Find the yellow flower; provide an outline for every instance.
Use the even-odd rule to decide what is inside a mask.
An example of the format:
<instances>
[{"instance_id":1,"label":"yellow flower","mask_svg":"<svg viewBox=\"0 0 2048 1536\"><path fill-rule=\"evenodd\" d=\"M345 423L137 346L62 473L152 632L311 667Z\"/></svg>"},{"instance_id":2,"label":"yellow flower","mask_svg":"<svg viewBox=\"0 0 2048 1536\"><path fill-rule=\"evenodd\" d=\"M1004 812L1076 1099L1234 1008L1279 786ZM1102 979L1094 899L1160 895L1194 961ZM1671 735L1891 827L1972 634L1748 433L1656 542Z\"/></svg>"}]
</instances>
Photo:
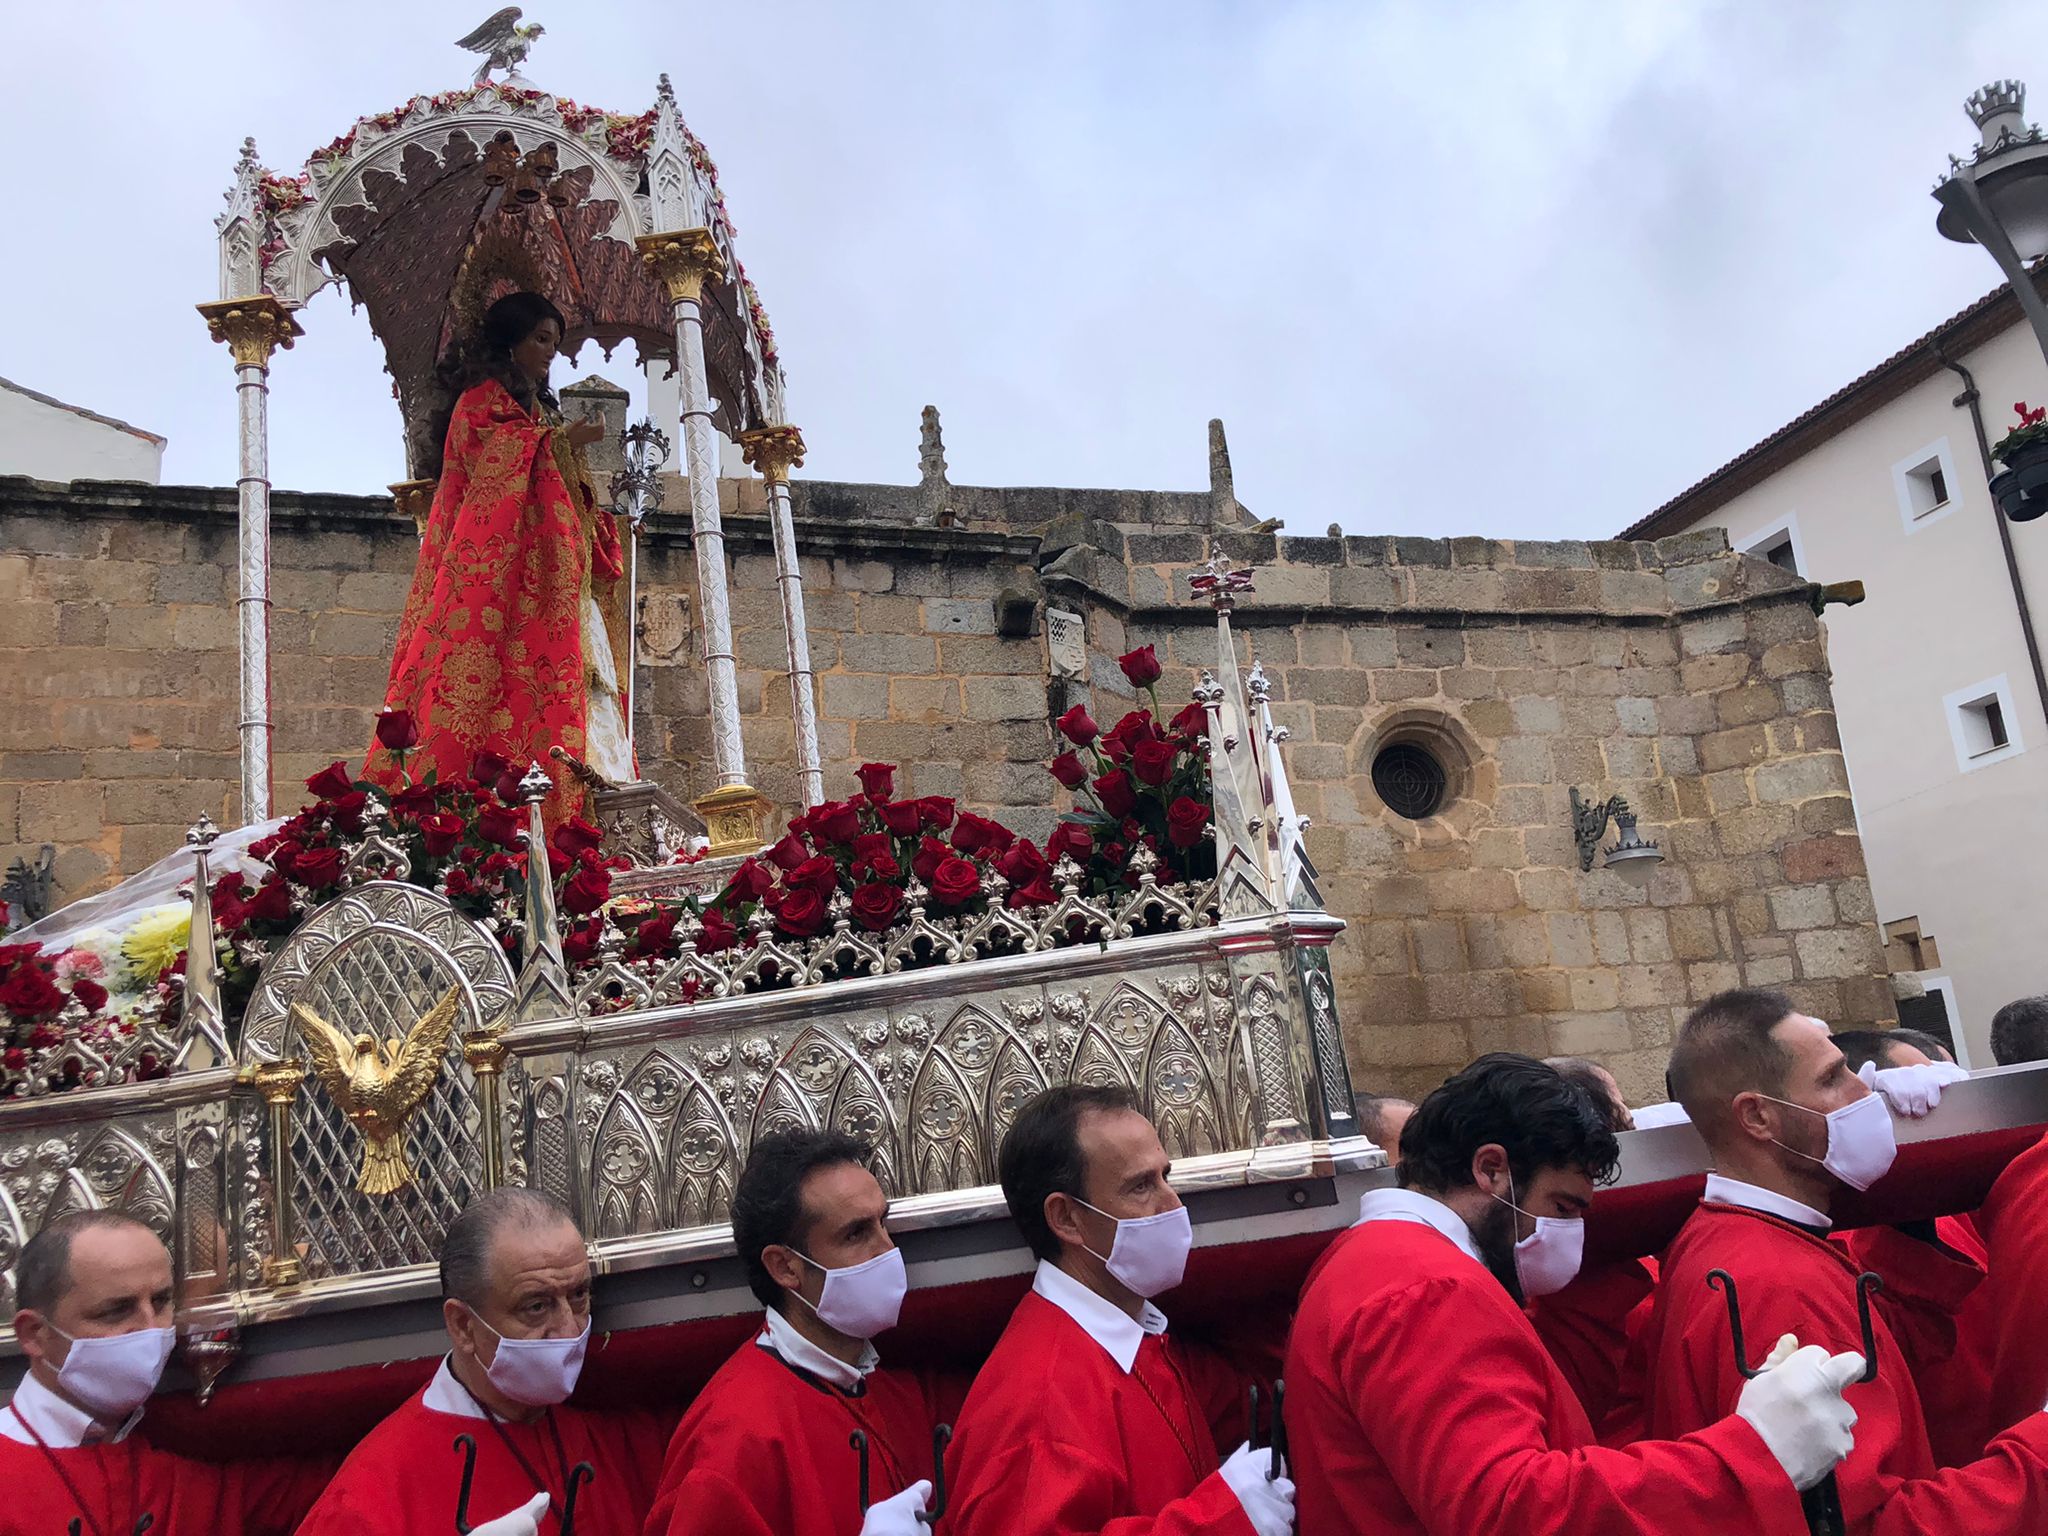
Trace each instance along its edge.
<instances>
[{"instance_id":1,"label":"yellow flower","mask_svg":"<svg viewBox=\"0 0 2048 1536\"><path fill-rule=\"evenodd\" d=\"M144 983L153 982L161 972L175 963L188 946L190 934L190 905L178 900L147 910L127 932L121 942L121 954L132 968L137 980Z\"/></svg>"}]
</instances>

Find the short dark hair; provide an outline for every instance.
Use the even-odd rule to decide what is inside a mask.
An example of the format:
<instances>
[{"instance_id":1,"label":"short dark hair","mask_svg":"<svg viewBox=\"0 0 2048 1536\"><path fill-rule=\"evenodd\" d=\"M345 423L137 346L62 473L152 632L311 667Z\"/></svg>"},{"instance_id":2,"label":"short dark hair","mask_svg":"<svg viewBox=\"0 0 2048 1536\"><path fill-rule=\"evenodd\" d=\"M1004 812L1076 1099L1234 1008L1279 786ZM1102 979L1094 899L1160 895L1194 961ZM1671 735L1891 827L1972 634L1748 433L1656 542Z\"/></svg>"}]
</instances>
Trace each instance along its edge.
<instances>
[{"instance_id":1,"label":"short dark hair","mask_svg":"<svg viewBox=\"0 0 2048 1536\"><path fill-rule=\"evenodd\" d=\"M1472 1159L1479 1147L1497 1143L1505 1149L1517 1185L1525 1187L1539 1168L1578 1167L1598 1184L1614 1177L1620 1149L1603 1103L1540 1060L1513 1053L1490 1053L1473 1062L1426 1097L1402 1130L1400 1185L1444 1193L1470 1185Z\"/></svg>"},{"instance_id":2,"label":"short dark hair","mask_svg":"<svg viewBox=\"0 0 2048 1536\"><path fill-rule=\"evenodd\" d=\"M1403 1106L1412 1112L1416 1107L1413 1102L1393 1095L1359 1093L1354 1096L1354 1106L1361 1133L1376 1146L1385 1151L1391 1151L1387 1144L1386 1132L1389 1111Z\"/></svg>"},{"instance_id":3,"label":"short dark hair","mask_svg":"<svg viewBox=\"0 0 2048 1536\"><path fill-rule=\"evenodd\" d=\"M1562 1056L1546 1058L1544 1062L1590 1095L1603 1112L1611 1130L1618 1133L1628 1128L1629 1110L1619 1096L1618 1084L1613 1083L1611 1073L1599 1064L1583 1057Z\"/></svg>"},{"instance_id":4,"label":"short dark hair","mask_svg":"<svg viewBox=\"0 0 2048 1536\"><path fill-rule=\"evenodd\" d=\"M510 1225L525 1230L564 1224L577 1226L570 1209L551 1193L526 1187L506 1186L476 1197L450 1222L443 1239L439 1260L439 1277L443 1297L456 1299L475 1309L488 1292L491 1249L499 1233Z\"/></svg>"},{"instance_id":5,"label":"short dark hair","mask_svg":"<svg viewBox=\"0 0 2048 1536\"><path fill-rule=\"evenodd\" d=\"M755 1142L737 1184L731 1211L735 1242L744 1265L749 1287L766 1308L780 1312L787 1305L787 1294L768 1272L762 1257L765 1248L776 1244L805 1249L812 1215L803 1205L802 1187L811 1172L845 1163L866 1166L873 1150L866 1142L848 1134L827 1130L793 1129L765 1135Z\"/></svg>"},{"instance_id":6,"label":"short dark hair","mask_svg":"<svg viewBox=\"0 0 2048 1536\"><path fill-rule=\"evenodd\" d=\"M1086 1172L1078 1138L1078 1123L1087 1112L1143 1111L1132 1090L1121 1085L1064 1084L1041 1091L1022 1107L1004 1138L998 1156L999 1177L1008 1208L1036 1258L1055 1262L1061 1255L1061 1243L1045 1219L1045 1198L1054 1192L1080 1197Z\"/></svg>"},{"instance_id":7,"label":"short dark hair","mask_svg":"<svg viewBox=\"0 0 2048 1536\"><path fill-rule=\"evenodd\" d=\"M1783 992L1763 989L1737 989L1718 994L1697 1007L1683 1024L1670 1061L1667 1077L1671 1093L1709 1143L1728 1124L1730 1103L1739 1092L1752 1091L1782 1096L1791 1063L1790 1055L1771 1035L1776 1026L1798 1011Z\"/></svg>"},{"instance_id":8,"label":"short dark hair","mask_svg":"<svg viewBox=\"0 0 2048 1536\"><path fill-rule=\"evenodd\" d=\"M16 1276L16 1306L48 1317L70 1289L69 1258L74 1236L87 1230L132 1227L157 1235L148 1224L124 1212L107 1209L70 1211L46 1223L21 1249Z\"/></svg>"},{"instance_id":9,"label":"short dark hair","mask_svg":"<svg viewBox=\"0 0 2048 1536\"><path fill-rule=\"evenodd\" d=\"M1991 1026L1991 1047L1996 1064L2006 1066L2048 1060L2048 996L2037 996L2012 1001L2000 1008L1994 1016Z\"/></svg>"},{"instance_id":10,"label":"short dark hair","mask_svg":"<svg viewBox=\"0 0 2048 1536\"><path fill-rule=\"evenodd\" d=\"M1952 1043L1933 1034L1913 1027L1901 1025L1884 1032L1885 1039L1892 1044L1910 1046L1918 1049L1933 1061L1954 1061L1954 1048Z\"/></svg>"},{"instance_id":11,"label":"short dark hair","mask_svg":"<svg viewBox=\"0 0 2048 1536\"><path fill-rule=\"evenodd\" d=\"M1865 1063L1874 1063L1881 1067L1886 1066L1889 1047L1893 1043L1892 1032L1873 1029L1852 1029L1831 1033L1830 1040L1842 1052L1852 1071L1859 1071Z\"/></svg>"}]
</instances>

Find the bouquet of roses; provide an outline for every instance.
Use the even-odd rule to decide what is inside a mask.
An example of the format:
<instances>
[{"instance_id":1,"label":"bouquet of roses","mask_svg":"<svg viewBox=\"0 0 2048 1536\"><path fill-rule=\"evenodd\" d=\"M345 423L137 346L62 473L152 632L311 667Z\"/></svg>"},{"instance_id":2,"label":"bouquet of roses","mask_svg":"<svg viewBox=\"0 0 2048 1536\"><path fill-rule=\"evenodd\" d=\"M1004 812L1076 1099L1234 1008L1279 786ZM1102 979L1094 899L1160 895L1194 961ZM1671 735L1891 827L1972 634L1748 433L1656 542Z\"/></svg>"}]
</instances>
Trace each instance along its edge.
<instances>
[{"instance_id":1,"label":"bouquet of roses","mask_svg":"<svg viewBox=\"0 0 2048 1536\"><path fill-rule=\"evenodd\" d=\"M1070 746L1048 764L1053 777L1076 796L1076 807L1064 815L1044 851L1050 862L1069 855L1084 869L1089 894L1107 894L1137 885L1129 855L1143 845L1160 859L1161 881L1200 882L1214 877L1215 866L1205 710L1193 702L1162 723L1156 688L1163 669L1149 644L1118 658L1125 676L1147 695L1150 707L1126 713L1110 731L1102 731L1083 705L1076 705L1059 718L1057 728Z\"/></svg>"},{"instance_id":2,"label":"bouquet of roses","mask_svg":"<svg viewBox=\"0 0 2048 1536\"><path fill-rule=\"evenodd\" d=\"M35 1069L35 1053L63 1044L67 1022L64 1015L76 1004L73 1020L86 1020L86 1031L110 1038L119 1029L115 1021L101 1017L110 994L97 978L98 958L74 950L51 955L35 942L0 946L0 1022L4 1022L4 1044L0 1044L0 1095L17 1096L27 1091L29 1074ZM81 1066L72 1058L45 1084L51 1092L79 1086ZM153 1058L145 1058L138 1076L163 1076L168 1068Z\"/></svg>"}]
</instances>

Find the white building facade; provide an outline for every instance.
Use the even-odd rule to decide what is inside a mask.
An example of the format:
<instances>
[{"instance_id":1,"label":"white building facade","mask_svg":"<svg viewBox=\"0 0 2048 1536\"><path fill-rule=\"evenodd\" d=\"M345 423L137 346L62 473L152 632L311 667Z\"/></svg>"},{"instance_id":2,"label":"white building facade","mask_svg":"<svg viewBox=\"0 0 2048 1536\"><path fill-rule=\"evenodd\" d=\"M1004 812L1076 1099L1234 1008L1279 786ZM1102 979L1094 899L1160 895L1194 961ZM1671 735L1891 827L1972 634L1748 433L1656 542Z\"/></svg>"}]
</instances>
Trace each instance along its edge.
<instances>
[{"instance_id":1,"label":"white building facade","mask_svg":"<svg viewBox=\"0 0 2048 1536\"><path fill-rule=\"evenodd\" d=\"M2048 694L2036 625L2048 626L2048 523L2006 525L1989 496L1987 451L2015 422L2014 403L2048 404L2048 366L2012 295L2003 288L1937 328L1627 530L1623 537L1658 537L1694 528L1722 528L1732 543L1821 584L1863 582L1866 601L1826 611L1826 633L1842 742L1879 919L1898 930L1894 968L1916 974L1943 1002L1963 1059L1989 1066L1989 1023L1997 1008L2016 997L2048 993L2048 932L2043 932L2043 868L2048 865Z\"/></svg>"},{"instance_id":2,"label":"white building facade","mask_svg":"<svg viewBox=\"0 0 2048 1536\"><path fill-rule=\"evenodd\" d=\"M66 403L0 378L0 474L64 483L80 479L160 483L164 437Z\"/></svg>"}]
</instances>

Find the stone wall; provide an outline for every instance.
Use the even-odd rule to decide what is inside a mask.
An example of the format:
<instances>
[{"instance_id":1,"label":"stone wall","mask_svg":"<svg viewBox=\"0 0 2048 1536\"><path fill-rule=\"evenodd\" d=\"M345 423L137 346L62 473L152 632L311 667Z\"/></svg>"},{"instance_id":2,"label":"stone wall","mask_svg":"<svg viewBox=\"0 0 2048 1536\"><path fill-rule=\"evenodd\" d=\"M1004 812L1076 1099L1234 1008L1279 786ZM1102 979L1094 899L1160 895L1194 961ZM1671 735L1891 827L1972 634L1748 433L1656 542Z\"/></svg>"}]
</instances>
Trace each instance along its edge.
<instances>
[{"instance_id":1,"label":"stone wall","mask_svg":"<svg viewBox=\"0 0 2048 1536\"><path fill-rule=\"evenodd\" d=\"M946 795L1040 837L1054 818L1050 719L1084 701L1107 723L1129 703L1115 655L1155 643L1177 694L1216 656L1210 614L1185 600L1187 568L1216 550L1258 568L1258 593L1238 610L1240 641L1267 666L1329 904L1354 925L1334 951L1342 1010L1359 1085L1422 1091L1477 1052L1496 1047L1598 1055L1634 1095L1655 1097L1672 1029L1689 1003L1736 982L1787 985L1804 1009L1841 1024L1890 1018L1892 1003L1836 736L1821 632L1801 583L1704 535L1641 545L1293 537L1215 528L1210 494L946 488L946 527L913 489L800 482L797 501L828 794L848 793L857 762L896 761L915 793ZM0 481L0 858L56 843L61 897L81 895L168 852L196 814L235 815L234 502L230 490ZM278 803L292 806L297 780L366 743L417 543L386 499L278 494L273 579ZM751 776L777 803L791 803L795 780L780 614L756 485L726 483L735 637ZM703 675L693 633L672 654L647 656L639 715L643 769L688 798L709 787ZM1577 868L1567 798L1571 785L1594 798L1626 793L1667 856L1646 892ZM1424 744L1449 770L1453 798L1440 816L1408 823L1372 792L1371 761L1397 739ZM683 519L655 516L641 547L641 592L694 614L694 558ZM1045 602L1083 615L1091 668L1081 683L1050 681L1040 618Z\"/></svg>"}]
</instances>

